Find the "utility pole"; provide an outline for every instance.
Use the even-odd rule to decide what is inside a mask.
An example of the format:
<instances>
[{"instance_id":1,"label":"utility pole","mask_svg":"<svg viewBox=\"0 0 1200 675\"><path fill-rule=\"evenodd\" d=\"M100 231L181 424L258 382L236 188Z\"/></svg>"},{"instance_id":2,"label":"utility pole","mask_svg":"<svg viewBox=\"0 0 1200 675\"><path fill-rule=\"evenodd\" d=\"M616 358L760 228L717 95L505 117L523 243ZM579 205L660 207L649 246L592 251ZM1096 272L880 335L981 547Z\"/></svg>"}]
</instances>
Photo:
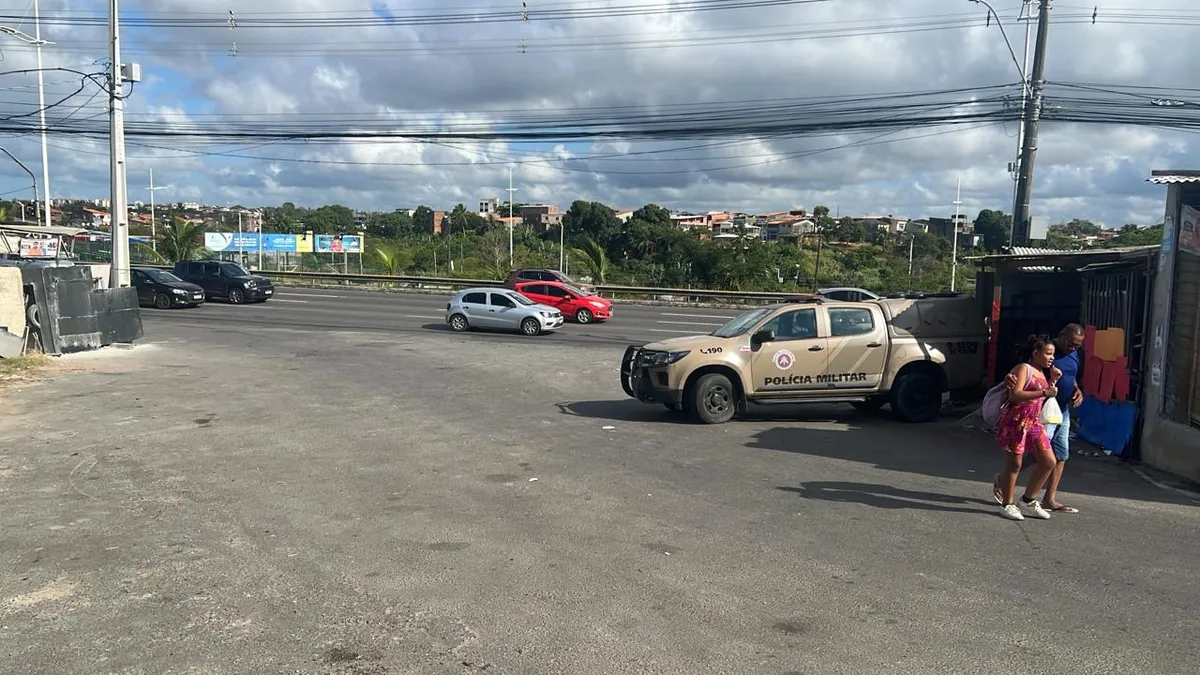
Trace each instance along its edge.
<instances>
[{"instance_id":1,"label":"utility pole","mask_svg":"<svg viewBox=\"0 0 1200 675\"><path fill-rule=\"evenodd\" d=\"M38 87L41 143L43 181L42 188L44 203L44 225L48 227L52 224L51 211L51 198L49 176L45 94L42 49L44 42L41 38L40 29L40 13L39 0L34 0L33 6L35 22L36 60Z\"/></svg>"},{"instance_id":2,"label":"utility pole","mask_svg":"<svg viewBox=\"0 0 1200 675\"><path fill-rule=\"evenodd\" d=\"M1030 85L1030 95L1026 102L1023 117L1025 124L1023 136L1021 157L1018 169L1017 193L1014 205L1013 224L1013 245L1023 246L1028 244L1030 231L1030 208L1034 160L1036 156L1038 137L1038 126L1043 105L1043 96L1045 84L1044 74L1051 6L1053 0L1041 0L1039 11L1038 27Z\"/></svg>"},{"instance_id":3,"label":"utility pole","mask_svg":"<svg viewBox=\"0 0 1200 675\"><path fill-rule=\"evenodd\" d=\"M509 187L507 191L509 196L509 217L508 221L509 239L510 269L514 266L513 230L513 194L517 191L513 186L513 168L509 166Z\"/></svg>"},{"instance_id":4,"label":"utility pole","mask_svg":"<svg viewBox=\"0 0 1200 675\"><path fill-rule=\"evenodd\" d=\"M913 273L913 258L915 238L916 231L914 230L910 235L910 241L908 257L908 276L911 277Z\"/></svg>"},{"instance_id":5,"label":"utility pole","mask_svg":"<svg viewBox=\"0 0 1200 675\"><path fill-rule=\"evenodd\" d=\"M120 50L119 33L118 0L109 0L109 31L111 68L109 100L110 107L110 230L112 241L112 252L110 282L110 288L130 286L130 262L125 148L123 116L124 112L123 87L123 76Z\"/></svg>"},{"instance_id":6,"label":"utility pole","mask_svg":"<svg viewBox=\"0 0 1200 675\"><path fill-rule=\"evenodd\" d=\"M952 243L952 265L950 285L950 291L954 293L956 285L957 255L957 245L959 229L959 222L960 208L962 204L961 199L961 177L959 177L957 183L956 198L953 204L955 206L954 217L952 223L953 232Z\"/></svg>"},{"instance_id":7,"label":"utility pole","mask_svg":"<svg viewBox=\"0 0 1200 675\"><path fill-rule=\"evenodd\" d=\"M560 221L560 259L558 269L566 274L564 267L565 251L565 222Z\"/></svg>"},{"instance_id":8,"label":"utility pole","mask_svg":"<svg viewBox=\"0 0 1200 675\"><path fill-rule=\"evenodd\" d=\"M1024 139L1025 123L1024 111L1029 99L1030 88L1029 75L1029 53L1033 18L1032 11L1032 0L1023 0L1021 12L1017 21L1025 24L1025 38L1021 71L1022 75L1022 90L1021 109L1022 113L1018 128L1016 161L1010 166L1010 172L1013 179L1013 215L1017 210L1017 202L1018 198L1017 183ZM1014 227L1010 226L1009 246L1013 246Z\"/></svg>"},{"instance_id":9,"label":"utility pole","mask_svg":"<svg viewBox=\"0 0 1200 675\"><path fill-rule=\"evenodd\" d=\"M12 159L16 164L30 176L34 202L35 214L39 197L37 184L35 176L29 168L8 150L0 146L0 152ZM22 212L21 221L26 222L24 204L21 202L21 210Z\"/></svg>"}]
</instances>

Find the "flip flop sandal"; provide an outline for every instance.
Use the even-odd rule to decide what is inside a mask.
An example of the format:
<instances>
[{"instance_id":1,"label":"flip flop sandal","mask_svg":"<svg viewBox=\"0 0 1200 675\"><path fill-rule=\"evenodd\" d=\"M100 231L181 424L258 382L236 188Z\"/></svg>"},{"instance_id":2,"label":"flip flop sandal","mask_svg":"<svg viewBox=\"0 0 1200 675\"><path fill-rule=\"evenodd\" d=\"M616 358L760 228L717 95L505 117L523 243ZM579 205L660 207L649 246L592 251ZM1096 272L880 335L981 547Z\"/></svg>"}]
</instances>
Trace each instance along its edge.
<instances>
[{"instance_id":1,"label":"flip flop sandal","mask_svg":"<svg viewBox=\"0 0 1200 675\"><path fill-rule=\"evenodd\" d=\"M1059 505L1059 506L1048 509L1049 511L1054 512L1073 514L1079 513L1078 509L1070 506L1064 505Z\"/></svg>"}]
</instances>

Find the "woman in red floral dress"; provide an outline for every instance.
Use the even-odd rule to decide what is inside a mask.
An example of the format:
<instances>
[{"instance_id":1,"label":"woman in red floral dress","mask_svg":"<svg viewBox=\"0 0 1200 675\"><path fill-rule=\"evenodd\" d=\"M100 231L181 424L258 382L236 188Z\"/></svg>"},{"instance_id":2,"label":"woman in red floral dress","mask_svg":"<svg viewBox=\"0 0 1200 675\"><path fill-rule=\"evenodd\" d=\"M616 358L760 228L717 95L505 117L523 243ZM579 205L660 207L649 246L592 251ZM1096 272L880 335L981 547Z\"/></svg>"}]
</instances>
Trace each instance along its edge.
<instances>
[{"instance_id":1,"label":"woman in red floral dress","mask_svg":"<svg viewBox=\"0 0 1200 675\"><path fill-rule=\"evenodd\" d=\"M1035 497L1044 486L1055 463L1050 441L1041 419L1042 406L1046 400L1054 398L1057 393L1055 371L1051 370L1054 360L1055 345L1047 335L1031 336L1029 343L1031 354L1029 361L1018 365L1010 373L1016 381L1009 391L1009 401L999 419L997 440L1006 451L1006 467L994 480L994 496L1002 504L1004 517L1014 520L1024 520L1026 515L1047 520L1050 516ZM1025 453L1035 456L1037 462L1018 508L1014 501L1017 480ZM1043 373L1051 371L1052 380L1047 380Z\"/></svg>"}]
</instances>

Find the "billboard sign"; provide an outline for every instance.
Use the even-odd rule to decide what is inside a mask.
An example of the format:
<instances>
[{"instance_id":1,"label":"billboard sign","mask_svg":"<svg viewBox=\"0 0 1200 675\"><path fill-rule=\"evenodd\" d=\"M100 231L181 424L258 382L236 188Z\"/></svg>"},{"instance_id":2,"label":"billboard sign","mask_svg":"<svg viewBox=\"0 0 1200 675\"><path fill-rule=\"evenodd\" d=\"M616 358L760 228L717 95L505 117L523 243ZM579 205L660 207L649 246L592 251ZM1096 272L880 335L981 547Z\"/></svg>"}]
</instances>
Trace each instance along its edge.
<instances>
[{"instance_id":1,"label":"billboard sign","mask_svg":"<svg viewBox=\"0 0 1200 675\"><path fill-rule=\"evenodd\" d=\"M231 233L220 233L206 232L204 236L205 246L208 250L216 252L245 251L258 251L257 233L245 233L241 234Z\"/></svg>"},{"instance_id":2,"label":"billboard sign","mask_svg":"<svg viewBox=\"0 0 1200 675\"><path fill-rule=\"evenodd\" d=\"M20 258L57 258L59 254L59 247L60 243L59 239L25 238L21 238L19 245Z\"/></svg>"},{"instance_id":3,"label":"billboard sign","mask_svg":"<svg viewBox=\"0 0 1200 675\"><path fill-rule=\"evenodd\" d=\"M363 237L355 235L315 235L315 253L362 253Z\"/></svg>"}]
</instances>

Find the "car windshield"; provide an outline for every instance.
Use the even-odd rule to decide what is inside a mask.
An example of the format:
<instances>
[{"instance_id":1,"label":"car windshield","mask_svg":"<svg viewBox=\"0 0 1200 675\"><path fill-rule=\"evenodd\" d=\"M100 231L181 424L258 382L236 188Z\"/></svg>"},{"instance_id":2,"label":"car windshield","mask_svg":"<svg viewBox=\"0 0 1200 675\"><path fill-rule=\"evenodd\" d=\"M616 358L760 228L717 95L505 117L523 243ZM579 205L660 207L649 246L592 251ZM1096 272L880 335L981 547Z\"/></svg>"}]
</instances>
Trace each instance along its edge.
<instances>
[{"instance_id":1,"label":"car windshield","mask_svg":"<svg viewBox=\"0 0 1200 675\"><path fill-rule=\"evenodd\" d=\"M222 270L229 276L248 276L250 275L248 271L240 265L232 262L221 263Z\"/></svg>"},{"instance_id":2,"label":"car windshield","mask_svg":"<svg viewBox=\"0 0 1200 675\"><path fill-rule=\"evenodd\" d=\"M517 303L524 306L530 306L536 304L533 301L518 293L506 294L506 296L512 299Z\"/></svg>"},{"instance_id":3,"label":"car windshield","mask_svg":"<svg viewBox=\"0 0 1200 675\"><path fill-rule=\"evenodd\" d=\"M744 313L734 318L710 334L716 337L727 338L737 337L744 334L751 328L767 316L773 311L771 308L761 308Z\"/></svg>"},{"instance_id":4,"label":"car windshield","mask_svg":"<svg viewBox=\"0 0 1200 675\"><path fill-rule=\"evenodd\" d=\"M168 271L150 268L143 271L147 276L155 281L162 283L178 283L183 280Z\"/></svg>"}]
</instances>

